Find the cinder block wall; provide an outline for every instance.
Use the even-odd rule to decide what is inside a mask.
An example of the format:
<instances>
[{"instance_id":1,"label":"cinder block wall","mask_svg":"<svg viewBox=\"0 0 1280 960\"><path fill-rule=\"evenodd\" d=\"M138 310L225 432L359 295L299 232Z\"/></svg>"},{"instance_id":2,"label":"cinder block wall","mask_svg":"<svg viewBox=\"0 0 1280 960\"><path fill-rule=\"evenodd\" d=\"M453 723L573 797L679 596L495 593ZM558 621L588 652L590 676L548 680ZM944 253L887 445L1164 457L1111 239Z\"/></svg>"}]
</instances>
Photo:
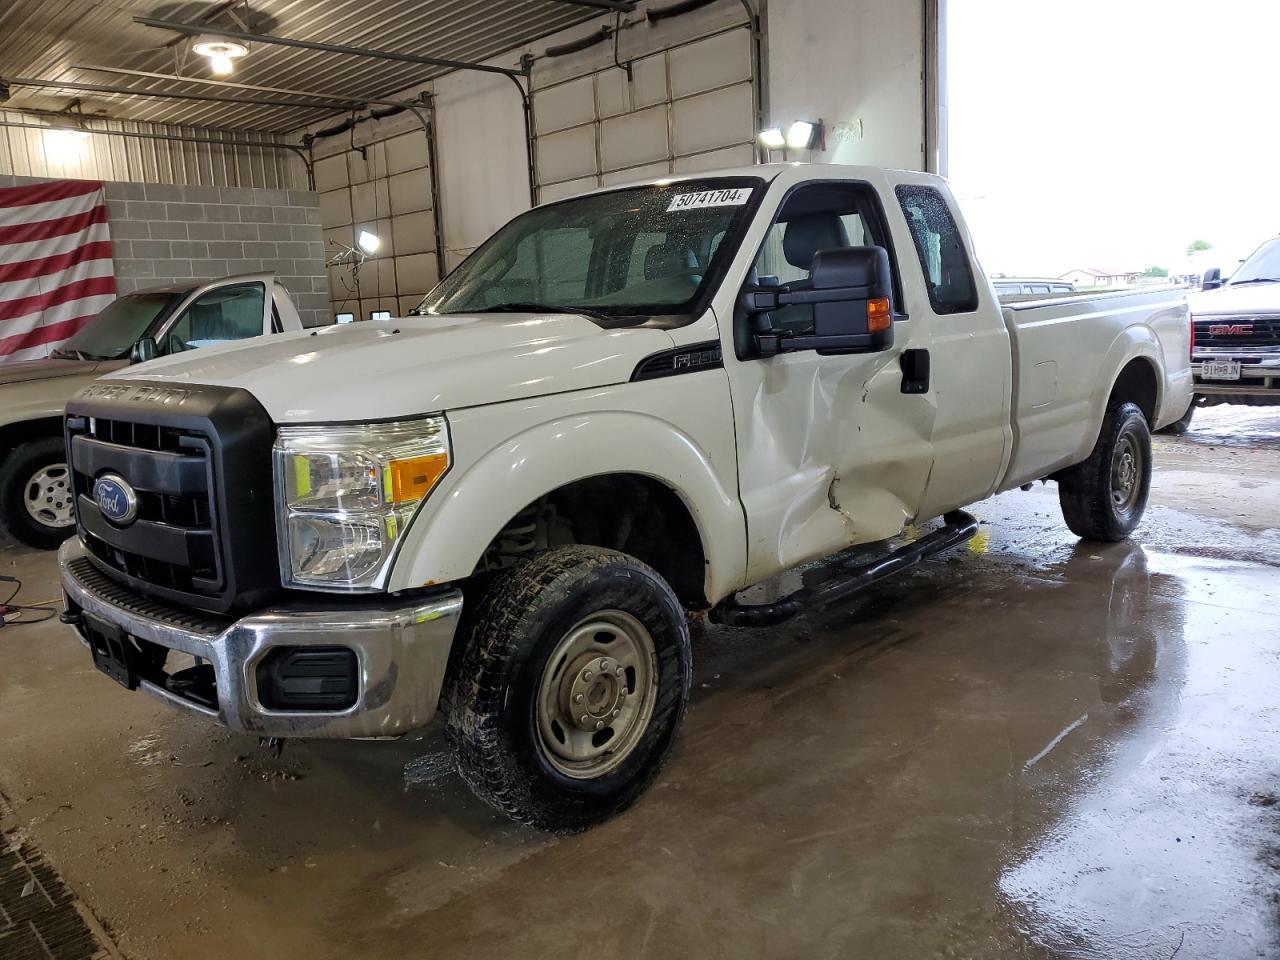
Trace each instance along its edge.
<instances>
[{"instance_id":1,"label":"cinder block wall","mask_svg":"<svg viewBox=\"0 0 1280 960\"><path fill-rule=\"evenodd\" d=\"M127 293L154 285L272 270L293 296L305 325L314 326L332 322L317 194L311 191L234 187L185 186L108 181L104 183L118 292ZM0 187L43 182L37 178L0 176Z\"/></svg>"}]
</instances>

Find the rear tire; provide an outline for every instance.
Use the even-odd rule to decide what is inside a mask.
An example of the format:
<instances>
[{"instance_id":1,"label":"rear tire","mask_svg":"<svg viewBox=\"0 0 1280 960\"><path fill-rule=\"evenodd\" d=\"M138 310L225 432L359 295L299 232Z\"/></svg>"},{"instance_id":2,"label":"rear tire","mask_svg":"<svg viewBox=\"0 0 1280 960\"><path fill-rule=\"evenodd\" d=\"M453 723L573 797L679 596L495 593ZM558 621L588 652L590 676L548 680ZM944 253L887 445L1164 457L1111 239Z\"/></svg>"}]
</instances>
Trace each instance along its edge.
<instances>
[{"instance_id":1,"label":"rear tire","mask_svg":"<svg viewBox=\"0 0 1280 960\"><path fill-rule=\"evenodd\" d=\"M687 619L671 588L648 566L625 554L594 547L572 546L550 550L494 576L461 628L443 699L447 732L460 774L478 796L511 818L546 830L580 831L629 807L654 780L676 737L690 692L691 658Z\"/></svg>"},{"instance_id":2,"label":"rear tire","mask_svg":"<svg viewBox=\"0 0 1280 960\"><path fill-rule=\"evenodd\" d=\"M1162 428L1156 432L1169 435L1183 435L1188 432L1196 408L1194 400L1180 419Z\"/></svg>"},{"instance_id":3,"label":"rear tire","mask_svg":"<svg viewBox=\"0 0 1280 960\"><path fill-rule=\"evenodd\" d=\"M1151 456L1150 433L1145 416L1134 403L1123 403L1107 411L1096 445L1088 459L1065 472L1058 480L1060 503L1066 525L1081 539L1104 542L1118 542L1126 539L1142 518L1148 498L1151 474Z\"/></svg>"},{"instance_id":4,"label":"rear tire","mask_svg":"<svg viewBox=\"0 0 1280 960\"><path fill-rule=\"evenodd\" d=\"M47 437L18 444L0 464L0 524L14 537L28 546L49 550L55 549L74 532L71 480L66 463L65 445L60 437Z\"/></svg>"}]
</instances>

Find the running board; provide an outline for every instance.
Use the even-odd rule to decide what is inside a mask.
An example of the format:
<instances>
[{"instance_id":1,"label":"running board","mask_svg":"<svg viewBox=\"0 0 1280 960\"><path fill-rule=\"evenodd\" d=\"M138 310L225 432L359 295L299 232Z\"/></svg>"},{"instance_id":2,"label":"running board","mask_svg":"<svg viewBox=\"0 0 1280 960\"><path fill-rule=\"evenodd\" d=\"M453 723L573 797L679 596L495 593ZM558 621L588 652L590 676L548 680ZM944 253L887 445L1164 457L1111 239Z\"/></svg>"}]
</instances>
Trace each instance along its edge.
<instances>
[{"instance_id":1,"label":"running board","mask_svg":"<svg viewBox=\"0 0 1280 960\"><path fill-rule=\"evenodd\" d=\"M965 511L955 510L943 516L944 525L912 543L903 545L884 557L862 565L835 565L848 575L839 575L812 587L805 587L779 600L761 604L740 604L734 595L710 610L710 618L713 623L742 627L760 627L776 625L807 609L815 608L847 598L868 588L889 576L914 566L921 561L957 546L971 539L978 532L979 522Z\"/></svg>"}]
</instances>

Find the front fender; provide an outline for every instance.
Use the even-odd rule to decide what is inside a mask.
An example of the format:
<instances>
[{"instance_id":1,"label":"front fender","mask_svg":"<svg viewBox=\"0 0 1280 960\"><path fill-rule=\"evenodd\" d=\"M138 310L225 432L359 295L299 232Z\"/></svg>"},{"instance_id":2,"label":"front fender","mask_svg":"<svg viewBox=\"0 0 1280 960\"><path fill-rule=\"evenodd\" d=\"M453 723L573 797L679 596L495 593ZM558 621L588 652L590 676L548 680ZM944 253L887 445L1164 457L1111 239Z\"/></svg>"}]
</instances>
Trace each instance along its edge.
<instances>
[{"instance_id":1,"label":"front fender","mask_svg":"<svg viewBox=\"0 0 1280 960\"><path fill-rule=\"evenodd\" d=\"M711 603L740 588L746 561L745 522L736 498L722 482L707 452L685 433L666 421L644 413L619 411L569 414L531 425L488 449L467 450L487 433L485 421L503 417L483 408L450 417L456 463L410 526L387 587L394 591L459 580L472 574L491 541L516 514L535 500L569 483L595 476L622 473L643 475L664 483L684 501L697 527L706 560L705 590Z\"/></svg>"}]
</instances>

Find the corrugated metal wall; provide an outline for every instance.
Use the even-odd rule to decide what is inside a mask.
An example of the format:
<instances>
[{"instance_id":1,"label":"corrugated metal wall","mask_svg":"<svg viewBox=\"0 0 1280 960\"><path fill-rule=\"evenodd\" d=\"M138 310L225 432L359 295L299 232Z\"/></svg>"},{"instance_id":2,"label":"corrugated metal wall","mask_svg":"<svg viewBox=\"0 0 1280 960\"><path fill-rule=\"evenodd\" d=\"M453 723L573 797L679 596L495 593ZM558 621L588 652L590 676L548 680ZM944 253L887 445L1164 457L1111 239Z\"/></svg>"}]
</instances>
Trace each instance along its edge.
<instances>
[{"instance_id":1,"label":"corrugated metal wall","mask_svg":"<svg viewBox=\"0 0 1280 960\"><path fill-rule=\"evenodd\" d=\"M94 134L82 139L54 131L0 125L0 174L33 177L95 179L166 184L298 189L308 189L304 165L299 157L287 151L239 146L214 146L185 142ZM145 134L191 136L213 140L233 139L268 142L281 139L272 134L174 126L128 121L92 121L92 127ZM35 122L30 114L0 111L0 122L30 124Z\"/></svg>"}]
</instances>

